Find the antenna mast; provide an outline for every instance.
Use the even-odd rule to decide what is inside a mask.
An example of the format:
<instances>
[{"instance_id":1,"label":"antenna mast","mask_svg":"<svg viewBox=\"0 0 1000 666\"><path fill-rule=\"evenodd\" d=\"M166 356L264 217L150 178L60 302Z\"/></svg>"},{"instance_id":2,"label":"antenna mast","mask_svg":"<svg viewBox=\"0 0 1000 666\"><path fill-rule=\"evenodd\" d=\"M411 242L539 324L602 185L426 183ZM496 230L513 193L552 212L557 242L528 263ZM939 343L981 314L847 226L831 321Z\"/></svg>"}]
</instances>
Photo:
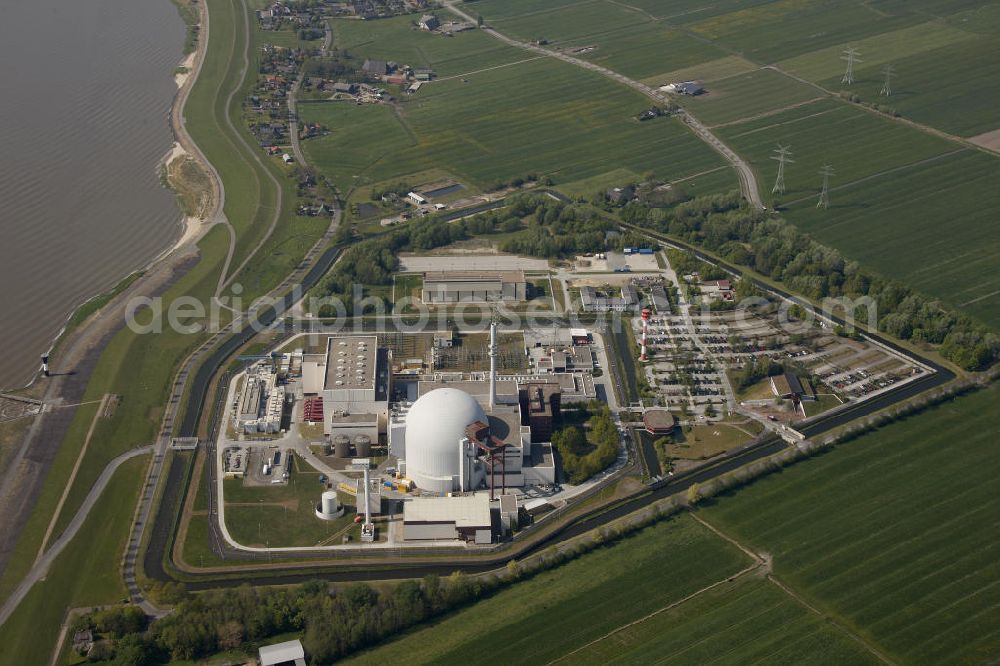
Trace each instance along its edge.
<instances>
[{"instance_id":1,"label":"antenna mast","mask_svg":"<svg viewBox=\"0 0 1000 666\"><path fill-rule=\"evenodd\" d=\"M843 52L844 56L840 59L846 60L847 64L845 73L842 79L842 83L847 84L854 84L854 65L857 63L863 62L860 57L860 50L854 47L850 47Z\"/></svg>"},{"instance_id":2,"label":"antenna mast","mask_svg":"<svg viewBox=\"0 0 1000 666\"><path fill-rule=\"evenodd\" d=\"M829 180L832 175L835 175L833 167L829 165L825 165L819 172L823 178L822 188L817 205L817 208L827 209L829 205Z\"/></svg>"},{"instance_id":3,"label":"antenna mast","mask_svg":"<svg viewBox=\"0 0 1000 666\"><path fill-rule=\"evenodd\" d=\"M785 163L795 163L790 157L792 154L789 148L779 144L778 148L772 152L776 154L770 158L778 162L778 169L776 181L772 190L772 194L779 193L784 194L785 190L784 173Z\"/></svg>"}]
</instances>

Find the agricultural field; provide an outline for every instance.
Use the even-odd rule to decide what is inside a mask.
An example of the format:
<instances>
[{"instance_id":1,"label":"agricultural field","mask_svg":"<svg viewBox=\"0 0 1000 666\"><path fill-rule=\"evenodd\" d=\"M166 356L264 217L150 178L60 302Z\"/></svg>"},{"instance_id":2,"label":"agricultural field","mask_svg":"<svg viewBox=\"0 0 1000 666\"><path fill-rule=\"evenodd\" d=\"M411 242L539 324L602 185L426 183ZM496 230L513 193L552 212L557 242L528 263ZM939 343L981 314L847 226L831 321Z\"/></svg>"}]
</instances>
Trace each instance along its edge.
<instances>
[{"instance_id":1,"label":"agricultural field","mask_svg":"<svg viewBox=\"0 0 1000 666\"><path fill-rule=\"evenodd\" d=\"M696 39L678 30L655 24L642 26L630 26L592 36L587 36L556 45L561 50L619 72L633 79L645 79L665 72L697 65L704 62L714 61L726 56L726 52L712 45Z\"/></svg>"},{"instance_id":2,"label":"agricultural field","mask_svg":"<svg viewBox=\"0 0 1000 666\"><path fill-rule=\"evenodd\" d=\"M424 628L416 629L377 649L358 655L357 663L384 663L404 661L412 663L471 664L486 653L495 663L547 663L605 633L676 602L698 590L754 564L749 557L686 515L652 526L609 547L599 549L565 565L504 589L490 598Z\"/></svg>"},{"instance_id":3,"label":"agricultural field","mask_svg":"<svg viewBox=\"0 0 1000 666\"><path fill-rule=\"evenodd\" d=\"M1000 205L1000 159L967 149L906 169L831 188L829 210L815 209L813 197L788 205L786 217L821 242L842 250L845 255L955 306L995 328L1000 326L1000 276L995 269L1000 261L1000 227L995 223Z\"/></svg>"},{"instance_id":4,"label":"agricultural field","mask_svg":"<svg viewBox=\"0 0 1000 666\"><path fill-rule=\"evenodd\" d=\"M761 663L799 663L816 662L846 664L881 663L856 641L804 607L771 582L756 578L746 577L707 592L676 607L600 640L573 655L572 660L564 659L555 663L610 664L681 664L722 662L738 664Z\"/></svg>"},{"instance_id":5,"label":"agricultural field","mask_svg":"<svg viewBox=\"0 0 1000 666\"><path fill-rule=\"evenodd\" d=\"M599 175L614 169L627 169L638 177L651 170L664 179L675 179L721 166L723 159L688 131L679 121L663 118L641 123L634 116L648 106L648 100L636 92L610 83L599 75L559 62L543 59L424 86L418 94L396 105L360 106L338 103L300 105L302 118L331 127L332 134L303 144L309 160L346 192L354 185L391 180L437 167L474 186L484 189L496 181L525 176L529 171L553 178L557 185Z\"/></svg>"},{"instance_id":6,"label":"agricultural field","mask_svg":"<svg viewBox=\"0 0 1000 666\"><path fill-rule=\"evenodd\" d=\"M761 177L761 187L769 197L778 164L771 158L778 144L790 147L794 164L787 165L785 172L786 192L780 198L784 203L807 197L813 205L821 180L818 172L823 165L830 164L836 169L835 187L894 170L898 177L906 173L906 168L932 158L961 150L961 146L947 140L917 131L853 106L826 99L755 120L731 125L719 130L720 134L734 150L750 161Z\"/></svg>"},{"instance_id":7,"label":"agricultural field","mask_svg":"<svg viewBox=\"0 0 1000 666\"><path fill-rule=\"evenodd\" d=\"M523 11L512 15L509 8L500 11L498 6L508 4L502 0L486 0L473 5L474 11L482 15L490 26L507 35L528 41L544 40L552 44L562 45L571 40L577 41L598 38L612 31L619 31L627 28L638 29L649 23L649 19L642 14L606 0L597 0L553 6L543 0L522 4Z\"/></svg>"},{"instance_id":8,"label":"agricultural field","mask_svg":"<svg viewBox=\"0 0 1000 666\"><path fill-rule=\"evenodd\" d=\"M907 118L962 136L972 136L1000 128L996 110L1000 100L992 84L1000 75L1000 41L995 34L975 34L970 29L955 27L963 24L957 20L944 26L938 21L867 38L850 44L860 49L864 61L856 67L854 85L841 84L844 63L838 57L847 44L804 55L778 64L784 69L809 79L831 90L847 89L864 100L890 106ZM883 68L890 63L894 69L890 97L880 95L884 81Z\"/></svg>"},{"instance_id":9,"label":"agricultural field","mask_svg":"<svg viewBox=\"0 0 1000 666\"><path fill-rule=\"evenodd\" d=\"M951 401L847 443L828 454L809 459L719 499L701 513L711 523L755 549L772 554L775 575L814 605L853 627L902 663L971 663L995 660L1000 644L1000 524L995 520L1000 508L994 464L1000 416L995 408L1000 389L995 387Z\"/></svg>"},{"instance_id":10,"label":"agricultural field","mask_svg":"<svg viewBox=\"0 0 1000 666\"><path fill-rule=\"evenodd\" d=\"M707 93L695 97L682 99L681 103L702 121L711 126L734 122L763 114L773 113L778 110L817 99L824 94L813 87L795 80L771 69L760 69L718 80L706 86Z\"/></svg>"},{"instance_id":11,"label":"agricultural field","mask_svg":"<svg viewBox=\"0 0 1000 666\"><path fill-rule=\"evenodd\" d=\"M741 53L744 57L761 64L769 64L828 47L926 22L927 17L902 8L894 13L860 0L776 0L746 8L734 7L734 11L686 24L690 30L725 47Z\"/></svg>"},{"instance_id":12,"label":"agricultural field","mask_svg":"<svg viewBox=\"0 0 1000 666\"><path fill-rule=\"evenodd\" d=\"M415 17L411 15L371 21L362 21L342 19L331 21L334 47L346 51L357 60L362 61L367 58L395 61L415 68L426 67L434 69L438 77L452 76L522 60L531 56L516 48L508 46L476 30L464 31L448 37L420 30L413 25ZM453 17L449 12L439 12L440 19L445 20Z\"/></svg>"}]
</instances>

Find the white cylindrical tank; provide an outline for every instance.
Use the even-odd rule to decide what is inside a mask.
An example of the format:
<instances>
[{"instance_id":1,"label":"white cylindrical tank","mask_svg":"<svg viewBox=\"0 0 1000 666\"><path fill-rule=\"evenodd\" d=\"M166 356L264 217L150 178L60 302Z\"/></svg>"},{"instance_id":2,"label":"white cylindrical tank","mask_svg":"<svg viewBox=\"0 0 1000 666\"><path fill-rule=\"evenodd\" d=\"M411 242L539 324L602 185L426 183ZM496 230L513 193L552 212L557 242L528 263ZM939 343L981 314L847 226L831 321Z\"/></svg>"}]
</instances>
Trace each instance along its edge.
<instances>
[{"instance_id":1,"label":"white cylindrical tank","mask_svg":"<svg viewBox=\"0 0 1000 666\"><path fill-rule=\"evenodd\" d=\"M332 490L328 490L322 494L322 504L323 512L329 514L335 513L339 510L340 506L336 491Z\"/></svg>"},{"instance_id":2,"label":"white cylindrical tank","mask_svg":"<svg viewBox=\"0 0 1000 666\"><path fill-rule=\"evenodd\" d=\"M324 492L321 497L321 502L316 508L316 514L318 518L325 520L333 520L342 516L345 510L343 505L339 501L336 491L331 489Z\"/></svg>"}]
</instances>

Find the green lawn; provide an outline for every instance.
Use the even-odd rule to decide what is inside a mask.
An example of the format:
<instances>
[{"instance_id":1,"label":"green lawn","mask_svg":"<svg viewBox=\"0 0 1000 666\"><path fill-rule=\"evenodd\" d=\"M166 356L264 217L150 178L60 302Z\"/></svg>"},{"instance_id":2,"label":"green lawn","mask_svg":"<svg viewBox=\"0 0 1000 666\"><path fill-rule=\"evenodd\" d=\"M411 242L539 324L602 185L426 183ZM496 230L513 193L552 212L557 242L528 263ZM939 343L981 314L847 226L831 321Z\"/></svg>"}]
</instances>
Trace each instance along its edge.
<instances>
[{"instance_id":1,"label":"green lawn","mask_svg":"<svg viewBox=\"0 0 1000 666\"><path fill-rule=\"evenodd\" d=\"M469 76L467 84L458 79L433 83L402 103L398 112L386 105L361 107L335 103L302 105L301 112L306 121L321 123L333 129L330 135L307 143L305 149L310 160L341 187L388 180L438 167L475 187L486 187L498 180L508 180L531 172L552 176L557 183L574 181L608 172L610 164L641 174L651 169L666 180L696 173L722 165L722 159L676 120L662 118L640 124L634 117L649 105L648 99L601 76L561 62L543 59Z\"/></svg>"},{"instance_id":2,"label":"green lawn","mask_svg":"<svg viewBox=\"0 0 1000 666\"><path fill-rule=\"evenodd\" d=\"M240 479L224 480L224 495L226 503L226 523L231 536L239 543L246 546L312 546L330 539L341 532L348 533L356 514L354 506L349 507L344 516L334 521L325 521L316 517L315 508L325 487L319 480L320 473L295 456L295 466L288 483L269 486L245 486Z\"/></svg>"},{"instance_id":3,"label":"green lawn","mask_svg":"<svg viewBox=\"0 0 1000 666\"><path fill-rule=\"evenodd\" d=\"M838 616L904 663L983 663L1000 655L1000 523L996 520L1000 507L995 478L996 446L1000 415L995 408L1000 389L995 387L959 398L838 447L834 452L804 461L720 499L703 513L708 521L773 557L776 575L823 610Z\"/></svg>"},{"instance_id":4,"label":"green lawn","mask_svg":"<svg viewBox=\"0 0 1000 666\"><path fill-rule=\"evenodd\" d=\"M468 609L454 613L431 626L411 631L385 646L359 655L357 663L382 663L405 660L410 663L467 664L488 655L492 663L546 663L611 630L679 600L697 590L736 572L751 563L741 552L686 516L655 525L622 541L506 589Z\"/></svg>"}]
</instances>

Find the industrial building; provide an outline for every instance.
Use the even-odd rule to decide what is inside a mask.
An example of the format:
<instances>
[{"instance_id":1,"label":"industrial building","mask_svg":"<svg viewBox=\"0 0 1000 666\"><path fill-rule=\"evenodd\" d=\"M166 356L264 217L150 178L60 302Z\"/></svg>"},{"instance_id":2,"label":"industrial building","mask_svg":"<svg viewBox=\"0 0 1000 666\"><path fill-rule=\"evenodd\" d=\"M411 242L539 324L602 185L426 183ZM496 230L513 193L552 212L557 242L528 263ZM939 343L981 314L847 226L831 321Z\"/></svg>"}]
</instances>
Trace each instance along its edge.
<instances>
[{"instance_id":1,"label":"industrial building","mask_svg":"<svg viewBox=\"0 0 1000 666\"><path fill-rule=\"evenodd\" d=\"M473 303L484 303L493 301L510 302L521 302L527 299L527 282L523 271L491 271L487 272L469 271L430 271L424 273L423 285L421 295L424 304Z\"/></svg>"},{"instance_id":2,"label":"industrial building","mask_svg":"<svg viewBox=\"0 0 1000 666\"><path fill-rule=\"evenodd\" d=\"M552 409L560 404L558 384L544 384L545 409L540 411L519 400L518 382L505 382L513 392L508 395L497 395L494 406L490 408L484 394L478 399L458 386L473 389L472 385L487 386L489 382L420 382L422 390L427 389L408 410L400 413L390 426L389 439L391 453L400 460L400 467L423 491L443 494L487 488L519 487L532 484L549 484L555 482L555 464L548 438L551 434ZM532 423L540 434L533 435Z\"/></svg>"},{"instance_id":3,"label":"industrial building","mask_svg":"<svg viewBox=\"0 0 1000 666\"><path fill-rule=\"evenodd\" d=\"M328 337L325 354L305 355L302 362L302 380L303 392L311 407L309 414L323 418L324 432L335 444L337 436L345 436L353 443L367 439L368 444L379 442L379 435L386 431L391 377L391 351L379 347L376 335L335 335ZM366 457L370 453L358 451L358 457Z\"/></svg>"},{"instance_id":4,"label":"industrial building","mask_svg":"<svg viewBox=\"0 0 1000 666\"><path fill-rule=\"evenodd\" d=\"M580 290L581 308L587 312L605 312L612 311L621 312L638 305L639 301L637 291L630 285L625 285L621 291L621 297L607 297L599 295L595 288L590 286L583 286Z\"/></svg>"},{"instance_id":5,"label":"industrial building","mask_svg":"<svg viewBox=\"0 0 1000 666\"><path fill-rule=\"evenodd\" d=\"M246 371L242 390L235 407L235 426L237 430L246 434L263 433L276 433L280 430L285 401L285 389L277 383L278 378L267 363L260 363L249 367Z\"/></svg>"},{"instance_id":6,"label":"industrial building","mask_svg":"<svg viewBox=\"0 0 1000 666\"><path fill-rule=\"evenodd\" d=\"M404 503L403 531L405 541L450 540L460 539L477 544L488 544L492 542L493 531L489 496L483 493L459 497L435 498L416 498Z\"/></svg>"}]
</instances>

